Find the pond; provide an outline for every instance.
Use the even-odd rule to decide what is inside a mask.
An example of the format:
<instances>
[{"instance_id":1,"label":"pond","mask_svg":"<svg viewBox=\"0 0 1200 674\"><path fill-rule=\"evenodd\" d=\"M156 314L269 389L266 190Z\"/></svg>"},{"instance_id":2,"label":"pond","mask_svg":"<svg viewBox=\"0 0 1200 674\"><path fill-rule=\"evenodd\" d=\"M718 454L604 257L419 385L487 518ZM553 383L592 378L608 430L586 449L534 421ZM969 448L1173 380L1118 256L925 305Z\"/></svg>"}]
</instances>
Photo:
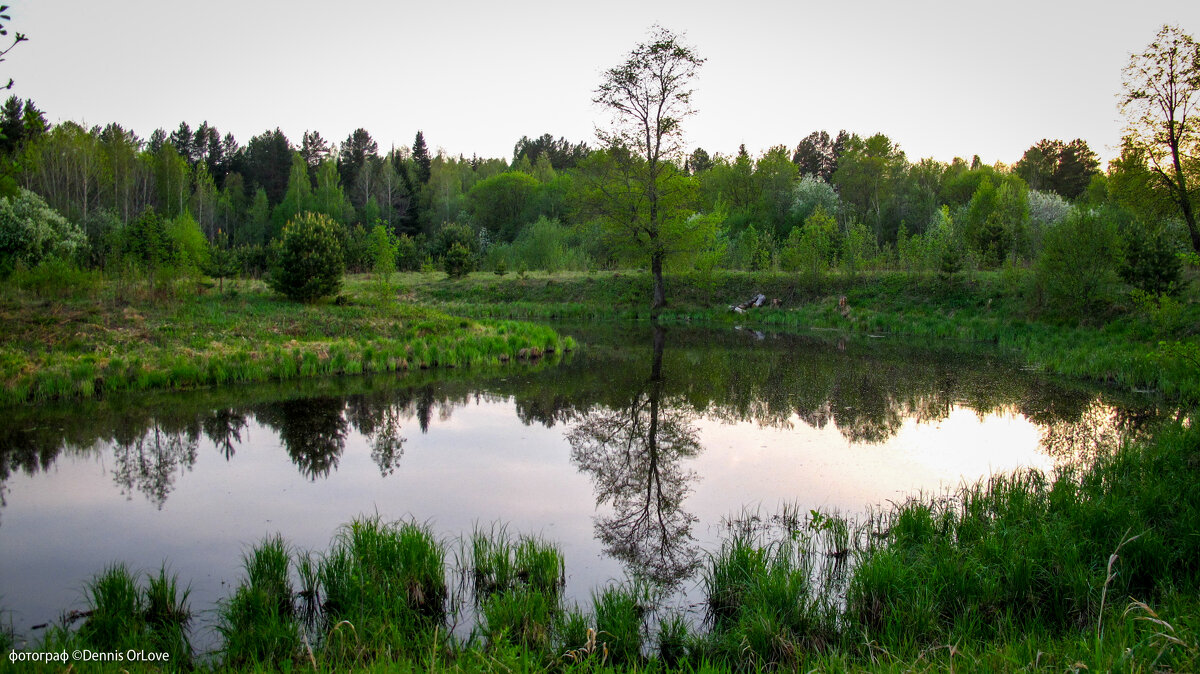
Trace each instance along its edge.
<instances>
[{"instance_id":1,"label":"pond","mask_svg":"<svg viewBox=\"0 0 1200 674\"><path fill-rule=\"evenodd\" d=\"M53 621L69 609L83 609L83 583L114 560L148 572L165 564L191 586L191 605L199 614L196 645L212 647L213 607L238 584L245 547L276 531L298 549L324 551L338 528L360 514L426 522L455 552L474 530L505 526L511 534L535 534L560 545L566 560L566 599L585 603L594 586L636 576L676 591L676 601L694 601L696 569L731 520L780 510L860 513L919 492L936 493L1021 467L1046 469L1116 443L1160 416L1157 402L1022 370L995 353L918 347L886 339L848 338L832 333L766 334L745 330L594 326L560 331L577 336L585 348L556 360L474 372L451 370L113 398L71 405L5 409L0 441L0 605L20 636L37 639L35 625Z\"/></svg>"}]
</instances>

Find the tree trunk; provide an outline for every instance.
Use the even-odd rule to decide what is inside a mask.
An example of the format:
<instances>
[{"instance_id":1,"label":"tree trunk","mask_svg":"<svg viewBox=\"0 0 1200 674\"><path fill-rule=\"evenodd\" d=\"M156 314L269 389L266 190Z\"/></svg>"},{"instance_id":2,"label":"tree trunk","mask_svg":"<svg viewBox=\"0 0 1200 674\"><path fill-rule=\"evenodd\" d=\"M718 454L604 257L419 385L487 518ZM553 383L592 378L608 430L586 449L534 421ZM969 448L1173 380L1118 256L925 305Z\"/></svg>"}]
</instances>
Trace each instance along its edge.
<instances>
[{"instance_id":1,"label":"tree trunk","mask_svg":"<svg viewBox=\"0 0 1200 674\"><path fill-rule=\"evenodd\" d=\"M654 281L653 298L651 308L652 313L655 314L666 305L665 292L665 288L663 278L663 262L664 254L660 251L656 251L651 254L651 269Z\"/></svg>"},{"instance_id":2,"label":"tree trunk","mask_svg":"<svg viewBox=\"0 0 1200 674\"><path fill-rule=\"evenodd\" d=\"M1174 132L1174 125L1172 124L1169 131L1169 143L1172 155L1172 160L1175 173L1175 188L1177 189L1178 199L1190 237L1193 249L1200 254L1200 231L1197 227L1196 217L1191 204L1189 191L1182 165L1180 154L1179 141Z\"/></svg>"}]
</instances>

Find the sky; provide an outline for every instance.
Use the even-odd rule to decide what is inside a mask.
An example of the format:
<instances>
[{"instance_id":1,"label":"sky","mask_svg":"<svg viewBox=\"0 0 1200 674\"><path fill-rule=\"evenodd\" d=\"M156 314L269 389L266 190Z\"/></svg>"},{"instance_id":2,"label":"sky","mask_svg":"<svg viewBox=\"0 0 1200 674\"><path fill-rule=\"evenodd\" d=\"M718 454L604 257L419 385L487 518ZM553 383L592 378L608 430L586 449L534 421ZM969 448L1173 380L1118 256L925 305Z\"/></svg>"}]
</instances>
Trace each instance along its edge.
<instances>
[{"instance_id":1,"label":"sky","mask_svg":"<svg viewBox=\"0 0 1200 674\"><path fill-rule=\"evenodd\" d=\"M454 154L509 158L518 138L546 133L591 143L609 116L591 101L604 71L621 63L654 23L681 34L706 61L695 81L694 115L685 122L686 146L732 155L742 143L754 156L775 145L793 147L813 130L886 133L911 159L979 156L986 163L1013 163L1037 140L1083 138L1105 161L1116 155L1123 126L1117 106L1122 70L1133 52L1142 52L1165 22L1200 35L1200 2L1193 0L1089 1L1059 0L992 2L905 0L686 2L648 0L592 2L534 1L205 0L8 0L9 29L29 36L0 63L0 76L14 78L13 94L33 100L52 122L119 123L146 138L155 129L207 121L244 144L254 135L279 126L296 145L310 128L339 143L358 127L367 129L382 147L410 145L419 128L430 146Z\"/></svg>"}]
</instances>

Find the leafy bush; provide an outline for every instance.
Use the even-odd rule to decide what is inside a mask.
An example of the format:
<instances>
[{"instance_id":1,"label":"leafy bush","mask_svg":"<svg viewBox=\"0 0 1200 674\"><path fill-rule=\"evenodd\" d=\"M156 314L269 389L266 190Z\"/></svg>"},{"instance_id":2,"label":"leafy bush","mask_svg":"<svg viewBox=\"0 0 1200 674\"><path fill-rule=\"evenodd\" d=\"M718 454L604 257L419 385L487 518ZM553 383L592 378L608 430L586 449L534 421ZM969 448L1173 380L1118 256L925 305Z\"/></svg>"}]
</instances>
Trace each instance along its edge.
<instances>
[{"instance_id":1,"label":"leafy bush","mask_svg":"<svg viewBox=\"0 0 1200 674\"><path fill-rule=\"evenodd\" d=\"M306 212L284 226L278 262L268 281L272 288L293 300L308 301L336 293L340 288L344 268L343 251L338 235L338 225L326 216Z\"/></svg>"},{"instance_id":2,"label":"leafy bush","mask_svg":"<svg viewBox=\"0 0 1200 674\"><path fill-rule=\"evenodd\" d=\"M0 198L0 275L7 275L19 261L28 267L35 267L45 259L52 258L71 260L83 252L88 242L84 232L46 204L40 196L22 188L14 198Z\"/></svg>"},{"instance_id":3,"label":"leafy bush","mask_svg":"<svg viewBox=\"0 0 1200 674\"><path fill-rule=\"evenodd\" d=\"M189 270L198 270L206 268L209 262L210 252L208 242L198 224L188 211L167 223L165 227L171 262Z\"/></svg>"},{"instance_id":4,"label":"leafy bush","mask_svg":"<svg viewBox=\"0 0 1200 674\"><path fill-rule=\"evenodd\" d=\"M1120 270L1121 277L1128 283L1143 291L1153 294L1170 294L1178 290L1181 279L1182 263L1178 255L1178 248L1163 229L1136 222L1125 228L1122 239L1124 256Z\"/></svg>"},{"instance_id":5,"label":"leafy bush","mask_svg":"<svg viewBox=\"0 0 1200 674\"><path fill-rule=\"evenodd\" d=\"M419 246L416 240L406 234L401 234L396 239L396 266L399 271L417 271L421 265L421 256L419 250Z\"/></svg>"},{"instance_id":6,"label":"leafy bush","mask_svg":"<svg viewBox=\"0 0 1200 674\"><path fill-rule=\"evenodd\" d=\"M468 225L453 223L444 223L430 241L427 253L436 260L444 257L454 245L459 245L465 248L470 255L474 256L478 249L479 240L473 229Z\"/></svg>"},{"instance_id":7,"label":"leafy bush","mask_svg":"<svg viewBox=\"0 0 1200 674\"><path fill-rule=\"evenodd\" d=\"M1079 317L1103 308L1112 298L1118 282L1116 271L1120 255L1120 243L1116 227L1112 220L1094 209L1073 211L1062 223L1046 232L1042 251L1037 262L1036 281L1045 309L1067 316Z\"/></svg>"},{"instance_id":8,"label":"leafy bush","mask_svg":"<svg viewBox=\"0 0 1200 674\"><path fill-rule=\"evenodd\" d=\"M572 245L571 230L565 227L557 220L542 217L533 223L522 229L513 243L493 245L488 253L494 268L496 261L503 260L506 264L524 264L531 269L540 269L552 273L563 269L580 270L587 268L588 264L587 256L577 247Z\"/></svg>"},{"instance_id":9,"label":"leafy bush","mask_svg":"<svg viewBox=\"0 0 1200 674\"><path fill-rule=\"evenodd\" d=\"M389 283L391 275L396 271L396 259L398 243L397 237L382 224L376 224L371 231L368 245L372 262L372 271L377 281L385 285Z\"/></svg>"},{"instance_id":10,"label":"leafy bush","mask_svg":"<svg viewBox=\"0 0 1200 674\"><path fill-rule=\"evenodd\" d=\"M92 209L82 223L87 237L89 253L88 260L91 266L103 268L120 257L124 224L114 211L106 208Z\"/></svg>"},{"instance_id":11,"label":"leafy bush","mask_svg":"<svg viewBox=\"0 0 1200 674\"><path fill-rule=\"evenodd\" d=\"M844 272L849 276L853 277L864 268L867 259L871 256L874 246L874 240L866 225L858 222L852 222L846 229L843 236L841 255L841 262Z\"/></svg>"},{"instance_id":12,"label":"leafy bush","mask_svg":"<svg viewBox=\"0 0 1200 674\"><path fill-rule=\"evenodd\" d=\"M841 204L839 196L832 185L812 175L805 175L795 183L793 190L793 203L791 209L791 216L798 221L805 221L819 208L823 209L829 215L834 216L838 214Z\"/></svg>"},{"instance_id":13,"label":"leafy bush","mask_svg":"<svg viewBox=\"0 0 1200 674\"><path fill-rule=\"evenodd\" d=\"M171 240L168 234L166 221L152 207L146 209L125 228L121 249L125 255L147 268L152 270L168 264L174 256Z\"/></svg>"}]
</instances>

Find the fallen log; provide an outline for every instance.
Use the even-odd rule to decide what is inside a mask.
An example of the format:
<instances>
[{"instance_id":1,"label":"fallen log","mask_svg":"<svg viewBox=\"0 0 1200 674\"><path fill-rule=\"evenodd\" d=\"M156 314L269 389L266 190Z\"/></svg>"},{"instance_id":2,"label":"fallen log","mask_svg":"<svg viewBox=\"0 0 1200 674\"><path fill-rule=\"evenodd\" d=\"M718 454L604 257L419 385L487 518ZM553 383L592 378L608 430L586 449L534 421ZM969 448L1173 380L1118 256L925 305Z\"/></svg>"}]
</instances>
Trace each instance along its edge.
<instances>
[{"instance_id":1,"label":"fallen log","mask_svg":"<svg viewBox=\"0 0 1200 674\"><path fill-rule=\"evenodd\" d=\"M761 307L766 303L767 299L764 295L760 293L747 301L737 305L730 305L730 310L736 313L744 313L748 309Z\"/></svg>"}]
</instances>

